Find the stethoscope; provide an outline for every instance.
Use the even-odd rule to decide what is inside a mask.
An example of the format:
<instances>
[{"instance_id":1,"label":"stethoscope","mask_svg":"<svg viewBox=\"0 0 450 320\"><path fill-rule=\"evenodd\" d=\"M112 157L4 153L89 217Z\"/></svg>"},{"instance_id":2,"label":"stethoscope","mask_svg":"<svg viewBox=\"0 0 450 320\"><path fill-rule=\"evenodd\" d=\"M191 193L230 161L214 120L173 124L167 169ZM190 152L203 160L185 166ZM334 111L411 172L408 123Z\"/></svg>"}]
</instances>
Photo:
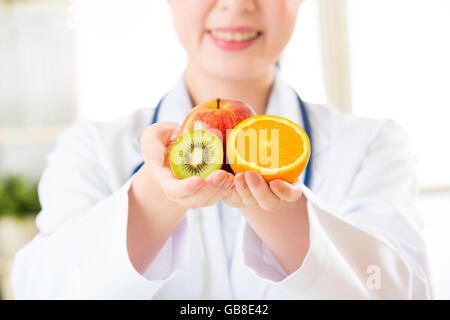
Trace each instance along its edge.
<instances>
[{"instance_id":1,"label":"stethoscope","mask_svg":"<svg viewBox=\"0 0 450 320\"><path fill-rule=\"evenodd\" d=\"M305 169L304 178L304 185L309 188L311 180L312 156L312 143L311 126L309 118L305 104L298 94L299 93L295 92L297 96L299 107L302 117L303 121L304 129L310 140L311 146L311 156L307 165ZM203 301L206 297L207 279L208 279L207 270L208 265L207 264L206 248L205 246L204 237L200 212L197 209L195 216L197 220L198 226L200 232L201 250L201 257L204 273L204 278L203 285L201 293L201 298ZM153 114L151 125L158 122L158 117L162 104L164 100L165 96L163 96L159 102ZM138 165L137 165L133 171L131 176L138 172L141 167L143 166L144 162L142 162ZM154 295L156 299L160 299L158 293Z\"/></svg>"}]
</instances>

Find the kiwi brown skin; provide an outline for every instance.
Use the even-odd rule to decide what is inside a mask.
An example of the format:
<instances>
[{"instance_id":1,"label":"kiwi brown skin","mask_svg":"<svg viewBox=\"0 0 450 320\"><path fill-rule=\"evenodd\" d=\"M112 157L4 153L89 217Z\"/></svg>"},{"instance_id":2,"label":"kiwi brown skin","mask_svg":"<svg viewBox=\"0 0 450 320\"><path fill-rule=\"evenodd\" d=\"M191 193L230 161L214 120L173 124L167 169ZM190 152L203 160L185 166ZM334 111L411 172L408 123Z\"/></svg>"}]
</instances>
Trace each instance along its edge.
<instances>
[{"instance_id":1,"label":"kiwi brown skin","mask_svg":"<svg viewBox=\"0 0 450 320\"><path fill-rule=\"evenodd\" d=\"M199 176L205 178L211 173L222 168L224 156L222 141L215 134L202 130L192 130L184 133L173 145L170 154L170 162L172 171L177 178L184 179L193 176ZM202 162L195 166L192 166L189 162L193 155L194 150L201 150L201 158Z\"/></svg>"}]
</instances>

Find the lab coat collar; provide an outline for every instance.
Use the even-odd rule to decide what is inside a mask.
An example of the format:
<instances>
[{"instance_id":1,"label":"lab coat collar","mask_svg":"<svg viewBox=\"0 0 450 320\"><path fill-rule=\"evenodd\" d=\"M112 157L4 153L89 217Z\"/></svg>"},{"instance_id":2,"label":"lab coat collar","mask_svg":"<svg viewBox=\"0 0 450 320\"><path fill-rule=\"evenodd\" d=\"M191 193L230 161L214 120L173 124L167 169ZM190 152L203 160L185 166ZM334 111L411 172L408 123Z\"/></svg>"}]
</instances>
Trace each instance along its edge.
<instances>
[{"instance_id":1,"label":"lab coat collar","mask_svg":"<svg viewBox=\"0 0 450 320\"><path fill-rule=\"evenodd\" d=\"M275 79L268 102L268 105L266 110L266 114L270 115L274 115L286 118L297 123L302 127L304 127L304 121L301 113L299 107L298 99L296 91L286 84L279 70L276 73Z\"/></svg>"},{"instance_id":2,"label":"lab coat collar","mask_svg":"<svg viewBox=\"0 0 450 320\"><path fill-rule=\"evenodd\" d=\"M330 126L324 126L323 123L333 123L327 119L324 119L320 109L327 108L327 106L323 106L309 103L304 103L307 111L311 126L311 132L313 143L313 150L315 157L321 153L326 150L330 147L331 139L330 130L331 130Z\"/></svg>"},{"instance_id":3,"label":"lab coat collar","mask_svg":"<svg viewBox=\"0 0 450 320\"><path fill-rule=\"evenodd\" d=\"M166 94L163 98L159 112L158 117L158 122L162 122L166 121L175 122L181 125L186 117L193 107L193 105L189 94L184 81L183 75L177 82L173 89Z\"/></svg>"},{"instance_id":4,"label":"lab coat collar","mask_svg":"<svg viewBox=\"0 0 450 320\"><path fill-rule=\"evenodd\" d=\"M327 106L305 103L311 127L311 133L312 147L311 158L313 162L312 169L312 179L310 189L314 191L317 195L323 190L326 185L326 181L325 177L329 174L325 170L330 167L326 164L330 160L326 153L329 151L331 146L331 133L332 128L330 127L334 123L329 119L324 119L330 114L324 112L324 108L329 108Z\"/></svg>"}]
</instances>

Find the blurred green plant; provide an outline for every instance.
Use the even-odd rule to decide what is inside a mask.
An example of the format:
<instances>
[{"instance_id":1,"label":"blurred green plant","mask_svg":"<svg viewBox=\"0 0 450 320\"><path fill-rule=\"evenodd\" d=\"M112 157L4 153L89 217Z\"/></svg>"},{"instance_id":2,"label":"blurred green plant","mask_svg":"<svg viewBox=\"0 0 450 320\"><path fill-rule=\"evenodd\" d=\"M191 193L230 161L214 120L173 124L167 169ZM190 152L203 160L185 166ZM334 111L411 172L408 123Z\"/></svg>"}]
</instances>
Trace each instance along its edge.
<instances>
[{"instance_id":1,"label":"blurred green plant","mask_svg":"<svg viewBox=\"0 0 450 320\"><path fill-rule=\"evenodd\" d=\"M18 175L10 175L0 179L0 217L5 216L10 216L18 218L24 218L31 215L35 215L41 210L39 199L38 197L37 184L33 183Z\"/></svg>"}]
</instances>

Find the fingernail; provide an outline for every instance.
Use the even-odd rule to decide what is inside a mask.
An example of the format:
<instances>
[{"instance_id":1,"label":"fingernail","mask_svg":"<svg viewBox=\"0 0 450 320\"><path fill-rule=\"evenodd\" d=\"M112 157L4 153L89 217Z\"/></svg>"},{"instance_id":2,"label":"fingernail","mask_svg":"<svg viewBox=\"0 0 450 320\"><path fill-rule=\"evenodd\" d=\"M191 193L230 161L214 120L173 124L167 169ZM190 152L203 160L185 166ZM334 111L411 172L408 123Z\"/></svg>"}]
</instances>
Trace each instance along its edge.
<instances>
[{"instance_id":1,"label":"fingernail","mask_svg":"<svg viewBox=\"0 0 450 320\"><path fill-rule=\"evenodd\" d=\"M215 173L214 172L213 178L212 176L211 180L214 185L219 185L223 183L224 181L224 177L220 171Z\"/></svg>"},{"instance_id":2,"label":"fingernail","mask_svg":"<svg viewBox=\"0 0 450 320\"><path fill-rule=\"evenodd\" d=\"M243 190L247 189L247 186L245 182L244 175L243 173L239 173L236 177L235 182L236 186L240 189Z\"/></svg>"},{"instance_id":3,"label":"fingernail","mask_svg":"<svg viewBox=\"0 0 450 320\"><path fill-rule=\"evenodd\" d=\"M250 184L256 187L257 186L261 183L261 179L258 174L257 172L253 171L248 171L245 173L245 177L246 179L249 183Z\"/></svg>"},{"instance_id":4,"label":"fingernail","mask_svg":"<svg viewBox=\"0 0 450 320\"><path fill-rule=\"evenodd\" d=\"M280 192L284 192L286 189L286 185L282 182L280 182L276 184L278 189Z\"/></svg>"}]
</instances>

